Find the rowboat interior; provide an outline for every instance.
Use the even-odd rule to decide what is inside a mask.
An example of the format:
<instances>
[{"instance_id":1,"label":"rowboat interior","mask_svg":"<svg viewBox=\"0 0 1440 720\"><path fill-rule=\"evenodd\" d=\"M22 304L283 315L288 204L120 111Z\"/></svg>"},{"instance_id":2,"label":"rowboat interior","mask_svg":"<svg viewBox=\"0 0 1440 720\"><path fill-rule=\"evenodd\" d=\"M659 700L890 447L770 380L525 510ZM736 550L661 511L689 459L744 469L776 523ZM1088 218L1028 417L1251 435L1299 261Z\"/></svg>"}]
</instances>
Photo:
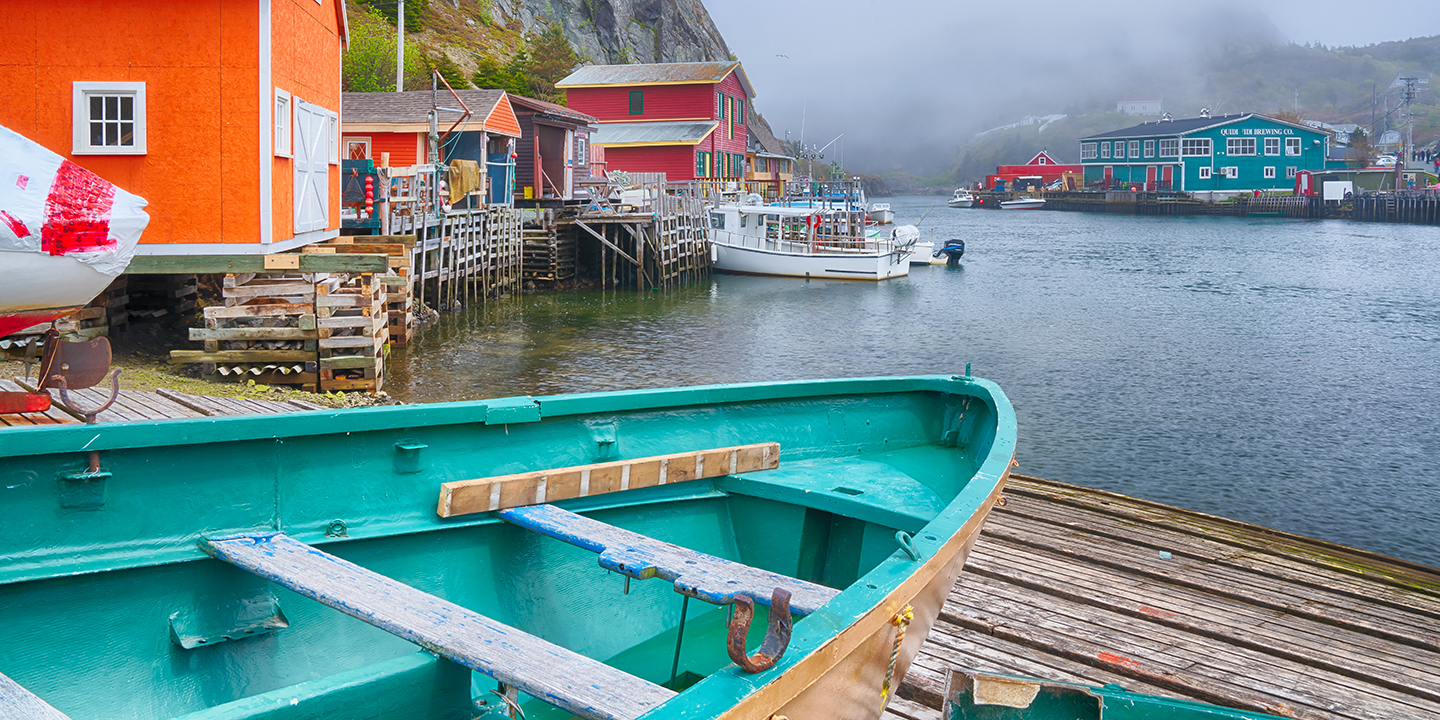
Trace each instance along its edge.
<instances>
[{"instance_id":1,"label":"rowboat interior","mask_svg":"<svg viewBox=\"0 0 1440 720\"><path fill-rule=\"evenodd\" d=\"M878 717L918 651L1004 482L1014 451L1014 413L1000 388L976 377L947 375L716 386L251 416L1 430L0 597L7 623L0 647L0 717L245 719L384 718L391 720L496 717L563 718Z\"/></svg>"}]
</instances>

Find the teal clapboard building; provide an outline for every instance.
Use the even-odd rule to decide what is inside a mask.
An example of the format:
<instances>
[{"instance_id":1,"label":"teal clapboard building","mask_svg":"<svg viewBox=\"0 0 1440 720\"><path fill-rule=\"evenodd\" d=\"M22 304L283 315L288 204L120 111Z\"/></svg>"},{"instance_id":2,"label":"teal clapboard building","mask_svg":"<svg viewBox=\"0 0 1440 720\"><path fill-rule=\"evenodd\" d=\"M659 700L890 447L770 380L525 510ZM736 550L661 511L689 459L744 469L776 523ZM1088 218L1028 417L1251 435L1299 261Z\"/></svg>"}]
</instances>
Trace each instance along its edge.
<instances>
[{"instance_id":1,"label":"teal clapboard building","mask_svg":"<svg viewBox=\"0 0 1440 720\"><path fill-rule=\"evenodd\" d=\"M1081 160L1086 186L1112 189L1177 190L1202 194L1232 195L1260 189L1293 189L1297 172L1324 170L1330 134L1313 128L1257 114L1246 114L1154 121L1081 139Z\"/></svg>"}]
</instances>

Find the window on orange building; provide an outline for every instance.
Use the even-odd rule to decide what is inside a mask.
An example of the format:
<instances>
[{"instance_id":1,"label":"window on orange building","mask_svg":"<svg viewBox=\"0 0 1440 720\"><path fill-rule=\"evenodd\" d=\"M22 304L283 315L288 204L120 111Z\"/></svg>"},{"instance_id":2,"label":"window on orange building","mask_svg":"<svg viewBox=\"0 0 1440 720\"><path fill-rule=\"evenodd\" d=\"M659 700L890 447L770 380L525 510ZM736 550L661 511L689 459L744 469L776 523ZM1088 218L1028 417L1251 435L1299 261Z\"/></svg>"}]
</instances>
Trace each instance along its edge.
<instances>
[{"instance_id":1,"label":"window on orange building","mask_svg":"<svg viewBox=\"0 0 1440 720\"><path fill-rule=\"evenodd\" d=\"M73 86L72 107L72 154L146 154L146 110L144 82L74 82Z\"/></svg>"}]
</instances>

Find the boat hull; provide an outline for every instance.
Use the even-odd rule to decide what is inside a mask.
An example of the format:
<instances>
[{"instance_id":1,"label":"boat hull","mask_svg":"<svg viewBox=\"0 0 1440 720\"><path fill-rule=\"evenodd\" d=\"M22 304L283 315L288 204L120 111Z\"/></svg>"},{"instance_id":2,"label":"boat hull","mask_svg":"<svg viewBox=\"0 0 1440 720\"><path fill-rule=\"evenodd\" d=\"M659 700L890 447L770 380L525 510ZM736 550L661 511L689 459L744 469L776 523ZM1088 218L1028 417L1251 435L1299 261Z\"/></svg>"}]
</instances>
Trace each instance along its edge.
<instances>
[{"instance_id":1,"label":"boat hull","mask_svg":"<svg viewBox=\"0 0 1440 720\"><path fill-rule=\"evenodd\" d=\"M6 607L7 643L0 643L0 670L72 718L296 720L359 716L404 720L474 717L473 688L486 700L484 679L399 637L203 554L197 539L282 531L299 542L657 685L670 679L673 655L693 686L646 712L648 720L789 716L876 719L906 674L1003 486L1015 448L1014 412L997 386L968 376L939 375L684 388L243 417L0 430L0 472L9 487L0 520L0 607ZM744 473L733 460L726 475L644 485L633 472L608 494L571 498L558 505L601 523L830 589L835 593L796 622L788 648L774 667L752 675L729 663L724 647L725 607L684 599L664 580L620 581L594 553L518 527L487 512L453 516L436 512L441 482L732 445L739 439L779 443L778 467ZM913 613L885 696L897 615L908 606ZM555 717L538 699L520 698L532 720ZM766 621L757 615L747 647L758 646ZM100 475L84 474L92 450L98 453ZM533 503L537 490L530 487L516 503ZM897 545L897 529L914 536Z\"/></svg>"},{"instance_id":2,"label":"boat hull","mask_svg":"<svg viewBox=\"0 0 1440 720\"><path fill-rule=\"evenodd\" d=\"M1030 210L1041 209L1045 204L1045 200L1024 199L1026 200L1019 200L1005 201L1000 203L1001 209L1012 210Z\"/></svg>"},{"instance_id":3,"label":"boat hull","mask_svg":"<svg viewBox=\"0 0 1440 720\"><path fill-rule=\"evenodd\" d=\"M860 253L828 252L809 254L795 253L726 244L719 241L711 241L714 252L713 270L723 273L820 279L878 281L908 275L910 263L909 253L899 250L883 253Z\"/></svg>"},{"instance_id":4,"label":"boat hull","mask_svg":"<svg viewBox=\"0 0 1440 720\"><path fill-rule=\"evenodd\" d=\"M914 252L910 257L910 264L922 266L931 265L943 265L947 262L944 257L937 258L933 256L935 249L934 243L929 241L922 241L916 243L914 247Z\"/></svg>"},{"instance_id":5,"label":"boat hull","mask_svg":"<svg viewBox=\"0 0 1440 720\"><path fill-rule=\"evenodd\" d=\"M85 305L109 284L113 279L74 257L28 252L0 251L0 337L64 316Z\"/></svg>"},{"instance_id":6,"label":"boat hull","mask_svg":"<svg viewBox=\"0 0 1440 720\"><path fill-rule=\"evenodd\" d=\"M952 208L969 208L973 206L974 201L973 199L959 200L952 200L948 201L947 205Z\"/></svg>"},{"instance_id":7,"label":"boat hull","mask_svg":"<svg viewBox=\"0 0 1440 720\"><path fill-rule=\"evenodd\" d=\"M893 211L888 209L872 210L869 214L870 219L879 224L889 224L893 222L895 216Z\"/></svg>"}]
</instances>

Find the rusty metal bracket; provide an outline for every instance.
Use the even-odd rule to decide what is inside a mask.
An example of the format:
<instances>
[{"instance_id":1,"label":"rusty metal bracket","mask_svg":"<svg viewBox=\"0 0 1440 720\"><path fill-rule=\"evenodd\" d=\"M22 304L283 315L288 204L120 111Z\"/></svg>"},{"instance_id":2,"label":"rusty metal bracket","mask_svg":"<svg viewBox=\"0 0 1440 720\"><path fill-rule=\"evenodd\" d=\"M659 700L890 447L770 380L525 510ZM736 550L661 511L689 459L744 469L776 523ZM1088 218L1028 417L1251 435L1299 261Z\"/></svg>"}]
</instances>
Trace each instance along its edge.
<instances>
[{"instance_id":1,"label":"rusty metal bracket","mask_svg":"<svg viewBox=\"0 0 1440 720\"><path fill-rule=\"evenodd\" d=\"M117 381L122 369L116 368L111 375L111 393L107 401L93 410L85 410L75 407L69 399L65 376L58 374L54 375L50 378L54 386L58 388L60 400L57 404L69 411L83 417L86 424L96 424L96 416L108 408L117 400L120 387ZM91 450L87 452L88 458L87 474L94 475L101 473L98 450Z\"/></svg>"},{"instance_id":2,"label":"rusty metal bracket","mask_svg":"<svg viewBox=\"0 0 1440 720\"><path fill-rule=\"evenodd\" d=\"M736 594L734 614L729 623L727 650L730 659L748 673L758 673L768 670L780 660L788 646L793 628L790 607L791 592L778 587L773 590L768 631L759 649L754 655L747 655L745 644L754 613L754 601L748 596Z\"/></svg>"}]
</instances>

